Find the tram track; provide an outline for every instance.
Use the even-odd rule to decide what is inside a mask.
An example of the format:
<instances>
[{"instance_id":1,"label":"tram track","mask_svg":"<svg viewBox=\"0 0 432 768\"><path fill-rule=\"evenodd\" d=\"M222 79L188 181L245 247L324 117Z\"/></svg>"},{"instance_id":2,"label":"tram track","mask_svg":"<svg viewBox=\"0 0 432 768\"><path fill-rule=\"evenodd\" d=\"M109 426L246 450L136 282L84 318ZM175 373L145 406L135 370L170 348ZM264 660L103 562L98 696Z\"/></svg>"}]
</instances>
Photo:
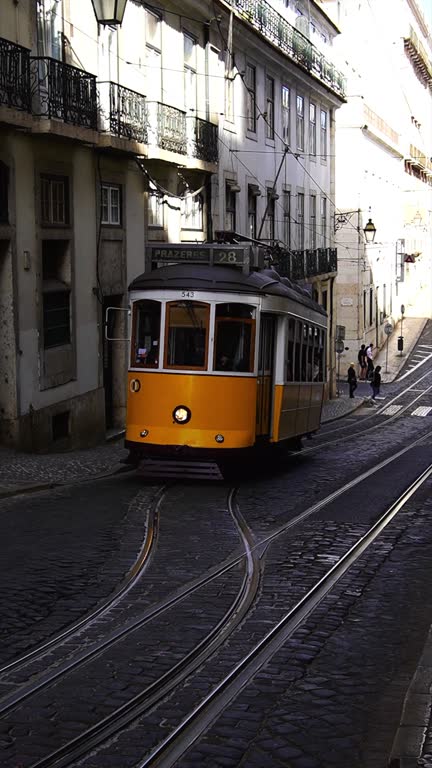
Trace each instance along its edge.
<instances>
[{"instance_id":1,"label":"tram track","mask_svg":"<svg viewBox=\"0 0 432 768\"><path fill-rule=\"evenodd\" d=\"M241 514L235 499L236 490L232 488L228 493L228 506L244 548L244 553L215 574L202 580L200 585L185 591L181 600L204 584L237 565L241 560L245 561L244 575L238 592L229 609L220 620L202 640L185 656L166 672L124 705L83 733L54 752L32 764L31 768L47 768L53 764L57 768L67 765L89 751L137 718L143 715L165 698L173 689L210 657L244 619L256 598L261 575L260 561L255 548L251 532ZM175 602L173 601L165 606L166 611Z\"/></svg>"},{"instance_id":2,"label":"tram track","mask_svg":"<svg viewBox=\"0 0 432 768\"><path fill-rule=\"evenodd\" d=\"M344 493L386 467L432 436L432 431L352 480L258 542L253 542L249 533L246 552L234 560L230 567L246 557L247 565L241 592L229 612L214 629L215 637L210 640L208 635L197 648L164 676L142 691L139 695L73 740L44 758L32 764L30 768L42 768L66 766L111 739L130 724L145 716L147 712L155 707L206 660L210 660L216 649L234 630L246 615L256 595L259 563L270 544L286 532L329 504ZM209 696L205 697L199 708L188 716L168 738L139 764L140 768L146 766L172 765L178 757L178 750L184 750L186 744L196 739L220 710L253 675L298 626L349 567L379 534L417 489L432 473L430 465L371 528L319 581L253 649L244 658ZM240 513L234 502L235 490L231 489L230 504L238 520L242 520ZM246 588L254 580L254 589Z\"/></svg>"},{"instance_id":3,"label":"tram track","mask_svg":"<svg viewBox=\"0 0 432 768\"><path fill-rule=\"evenodd\" d=\"M67 641L72 639L93 625L96 621L101 619L120 604L139 580L148 564L157 538L159 509L168 485L160 488L148 510L146 526L146 534L136 560L128 572L123 582L116 588L108 599L101 604L97 608L42 644L33 649L27 653L0 667L0 685L4 682L8 675L19 672L24 668L32 663L39 663L48 653L52 653L63 646ZM0 696L0 715L2 711L2 700ZM34 673L30 669L29 676Z\"/></svg>"},{"instance_id":4,"label":"tram track","mask_svg":"<svg viewBox=\"0 0 432 768\"><path fill-rule=\"evenodd\" d=\"M230 672L201 702L193 711L189 713L163 741L140 761L133 768L171 768L200 737L239 693L253 678L310 615L336 584L374 542L395 516L432 475L432 465L429 465L369 529L327 572L277 623L244 657Z\"/></svg>"}]
</instances>

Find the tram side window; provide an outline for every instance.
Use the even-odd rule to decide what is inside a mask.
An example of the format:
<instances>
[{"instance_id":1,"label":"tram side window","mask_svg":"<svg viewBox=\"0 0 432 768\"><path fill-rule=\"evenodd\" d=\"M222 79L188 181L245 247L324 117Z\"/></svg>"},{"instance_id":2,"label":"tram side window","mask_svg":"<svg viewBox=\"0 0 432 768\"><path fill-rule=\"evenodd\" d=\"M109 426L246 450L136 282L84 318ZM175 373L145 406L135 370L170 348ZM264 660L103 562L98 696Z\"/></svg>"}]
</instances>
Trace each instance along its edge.
<instances>
[{"instance_id":1,"label":"tram side window","mask_svg":"<svg viewBox=\"0 0 432 768\"><path fill-rule=\"evenodd\" d=\"M189 301L169 302L167 306L167 338L165 368L191 368L206 369L207 363L208 330L209 324L209 305L203 303Z\"/></svg>"},{"instance_id":2,"label":"tram side window","mask_svg":"<svg viewBox=\"0 0 432 768\"><path fill-rule=\"evenodd\" d=\"M313 374L313 381L318 382L323 382L323 340L324 336L323 331L317 328L314 328L314 351Z\"/></svg>"},{"instance_id":3,"label":"tram side window","mask_svg":"<svg viewBox=\"0 0 432 768\"><path fill-rule=\"evenodd\" d=\"M286 370L286 382L294 381L294 354L295 332L295 321L293 318L289 318L288 323L288 343L287 347Z\"/></svg>"},{"instance_id":4,"label":"tram side window","mask_svg":"<svg viewBox=\"0 0 432 768\"><path fill-rule=\"evenodd\" d=\"M161 316L161 306L160 302L148 300L134 302L133 321L132 355L131 364L134 367L157 368L159 361L160 328Z\"/></svg>"},{"instance_id":5,"label":"tram side window","mask_svg":"<svg viewBox=\"0 0 432 768\"><path fill-rule=\"evenodd\" d=\"M302 323L296 319L295 324L295 330L294 353L294 381L301 381L301 363L302 335L301 337L302 329Z\"/></svg>"},{"instance_id":6,"label":"tram side window","mask_svg":"<svg viewBox=\"0 0 432 768\"><path fill-rule=\"evenodd\" d=\"M230 303L216 305L215 351L214 356L214 370L219 371L252 372L254 363L255 313L255 309L249 305Z\"/></svg>"}]
</instances>

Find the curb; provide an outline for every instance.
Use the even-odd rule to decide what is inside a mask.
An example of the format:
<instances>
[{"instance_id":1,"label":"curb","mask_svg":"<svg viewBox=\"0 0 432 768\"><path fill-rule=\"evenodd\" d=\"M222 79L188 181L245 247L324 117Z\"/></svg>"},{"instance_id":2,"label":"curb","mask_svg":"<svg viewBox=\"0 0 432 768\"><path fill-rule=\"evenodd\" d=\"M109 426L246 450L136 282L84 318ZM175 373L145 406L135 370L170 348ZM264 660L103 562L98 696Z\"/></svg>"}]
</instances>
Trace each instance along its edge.
<instances>
[{"instance_id":1,"label":"curb","mask_svg":"<svg viewBox=\"0 0 432 768\"><path fill-rule=\"evenodd\" d=\"M23 484L17 483L8 485L4 484L3 487L7 489L2 491L0 483L0 500L14 497L20 495L30 494L81 483L110 477L119 474L132 471L135 467L117 463L111 470L90 476L73 478L63 481L58 481L54 480L38 484Z\"/></svg>"},{"instance_id":2,"label":"curb","mask_svg":"<svg viewBox=\"0 0 432 768\"><path fill-rule=\"evenodd\" d=\"M341 413L337 415L332 416L321 421L321 425L322 425L336 421L354 412L359 408L363 406L370 398L365 397L361 398L356 398L359 402L354 405L354 407Z\"/></svg>"}]
</instances>

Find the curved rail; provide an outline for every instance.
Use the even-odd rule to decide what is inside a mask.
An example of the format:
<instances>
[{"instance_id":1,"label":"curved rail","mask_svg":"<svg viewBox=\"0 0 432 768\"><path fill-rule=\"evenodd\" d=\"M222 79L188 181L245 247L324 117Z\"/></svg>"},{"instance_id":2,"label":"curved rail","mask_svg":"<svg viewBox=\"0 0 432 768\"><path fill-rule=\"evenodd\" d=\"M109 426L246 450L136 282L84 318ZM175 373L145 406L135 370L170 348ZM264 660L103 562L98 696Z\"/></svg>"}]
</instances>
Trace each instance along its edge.
<instances>
[{"instance_id":1,"label":"curved rail","mask_svg":"<svg viewBox=\"0 0 432 768\"><path fill-rule=\"evenodd\" d=\"M235 489L231 489L228 495L228 507L243 543L244 553L227 567L222 572L234 567L241 559L245 560L246 566L241 586L231 606L222 618L202 640L182 659L163 675L148 686L131 700L64 746L33 764L30 768L46 768L54 764L58 768L67 765L111 737L157 704L190 674L209 658L243 620L254 600L258 589L260 577L260 562L253 544L252 535L235 502ZM217 578L222 571L206 579L206 583Z\"/></svg>"}]
</instances>

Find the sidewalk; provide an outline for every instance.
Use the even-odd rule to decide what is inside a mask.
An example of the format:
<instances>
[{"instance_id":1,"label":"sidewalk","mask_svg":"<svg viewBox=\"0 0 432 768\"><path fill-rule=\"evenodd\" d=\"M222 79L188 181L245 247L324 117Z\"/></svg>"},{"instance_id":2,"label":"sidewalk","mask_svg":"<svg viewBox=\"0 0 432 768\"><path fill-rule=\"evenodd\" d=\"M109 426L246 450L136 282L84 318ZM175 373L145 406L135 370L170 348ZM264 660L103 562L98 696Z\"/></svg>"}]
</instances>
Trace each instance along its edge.
<instances>
[{"instance_id":1,"label":"sidewalk","mask_svg":"<svg viewBox=\"0 0 432 768\"><path fill-rule=\"evenodd\" d=\"M421 334L427 322L425 318L405 318L403 323L404 348L401 356L397 348L398 338L400 334L400 323L398 323L385 345L380 349L374 358L374 366L381 365L381 379L383 385L390 383L394 380L405 363L408 356ZM348 387L342 375L339 385L340 396L328 401L323 405L322 422L325 423L343 417L371 400L371 390L368 382L358 381L358 387L354 398L350 399L348 393ZM356 360L356 355L351 359Z\"/></svg>"}]
</instances>

